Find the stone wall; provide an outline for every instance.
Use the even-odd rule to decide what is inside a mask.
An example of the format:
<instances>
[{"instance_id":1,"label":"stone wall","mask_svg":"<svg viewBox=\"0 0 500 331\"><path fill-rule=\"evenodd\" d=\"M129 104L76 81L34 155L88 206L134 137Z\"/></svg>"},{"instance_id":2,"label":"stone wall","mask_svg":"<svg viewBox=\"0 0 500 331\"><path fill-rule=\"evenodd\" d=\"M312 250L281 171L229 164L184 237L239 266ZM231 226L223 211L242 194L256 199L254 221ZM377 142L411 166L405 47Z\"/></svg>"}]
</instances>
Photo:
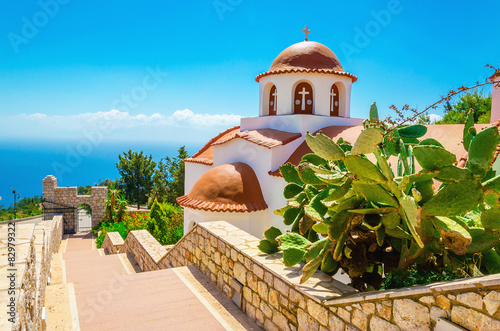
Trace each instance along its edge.
<instances>
[{"instance_id":1,"label":"stone wall","mask_svg":"<svg viewBox=\"0 0 500 331\"><path fill-rule=\"evenodd\" d=\"M146 230L136 230L129 233L122 247L119 251L121 253L131 253L135 260L138 264L142 271L160 270L159 263L161 258L166 255L167 249L163 246Z\"/></svg>"},{"instance_id":2,"label":"stone wall","mask_svg":"<svg viewBox=\"0 0 500 331\"><path fill-rule=\"evenodd\" d=\"M262 254L258 249L259 239L225 222L199 223L174 246L168 250L161 246L145 229L128 237L123 247L134 256L139 264L143 264L143 270L153 270L190 265L194 265L201 271L227 296L231 298L258 324L268 330L432 330L440 317L470 330L500 330L500 279L499 275L472 278L401 289L360 293L318 271L304 284L300 284L301 272L299 267L284 267L281 253L270 255Z\"/></svg>"},{"instance_id":3,"label":"stone wall","mask_svg":"<svg viewBox=\"0 0 500 331\"><path fill-rule=\"evenodd\" d=\"M78 232L77 208L82 204L88 204L92 210L92 227L101 221L104 215L105 209L104 203L107 198L108 191L107 187L91 187L92 192L91 195L78 195L78 191L77 187L57 187L57 180L54 176L50 175L43 179L44 219L51 219L55 213L63 213L64 225L64 231Z\"/></svg>"},{"instance_id":4,"label":"stone wall","mask_svg":"<svg viewBox=\"0 0 500 331\"><path fill-rule=\"evenodd\" d=\"M118 232L112 232L106 234L105 238L102 243L101 247L105 252L107 254L117 254L123 246L124 242L123 238L121 236Z\"/></svg>"},{"instance_id":5,"label":"stone wall","mask_svg":"<svg viewBox=\"0 0 500 331\"><path fill-rule=\"evenodd\" d=\"M17 309L14 324L9 321L5 311L0 312L5 315L0 318L0 330L43 330L44 326L42 322L42 309L44 305L45 290L50 272L51 255L57 251L62 237L62 216L58 215L52 220L43 221L36 225L17 223L15 234L16 242L15 283L13 287L15 292L15 304ZM7 264L9 227L7 222L0 224L0 269L7 270L11 268ZM2 307L7 307L7 304L12 296L8 292L11 286L10 281L3 279L0 282L0 300Z\"/></svg>"}]
</instances>

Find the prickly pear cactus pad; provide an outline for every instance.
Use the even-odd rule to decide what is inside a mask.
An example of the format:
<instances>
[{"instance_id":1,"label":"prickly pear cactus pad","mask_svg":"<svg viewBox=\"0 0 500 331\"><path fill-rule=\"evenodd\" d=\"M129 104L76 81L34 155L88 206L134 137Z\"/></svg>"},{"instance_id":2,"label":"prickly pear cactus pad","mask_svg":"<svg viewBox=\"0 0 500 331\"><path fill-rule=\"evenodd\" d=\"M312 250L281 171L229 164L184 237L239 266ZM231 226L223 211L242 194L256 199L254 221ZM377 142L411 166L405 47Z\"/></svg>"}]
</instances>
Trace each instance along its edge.
<instances>
[{"instance_id":1,"label":"prickly pear cactus pad","mask_svg":"<svg viewBox=\"0 0 500 331\"><path fill-rule=\"evenodd\" d=\"M444 148L442 144L434 139L422 139L428 128L422 125L391 127L378 119L378 111L375 102L370 108L370 119L364 121L364 129L352 145L342 139L336 142L320 132L316 135L307 134L306 141L313 153L304 156L297 166L286 164L279 168L287 184L283 194L288 201L287 205L274 213L284 218L284 224L290 228L284 234L276 228L269 228L259 246L262 251L269 254L281 251L286 266L299 266L299 262L304 261L302 283L319 270L333 276L342 268L350 277L352 286L362 291L380 288L384 275L396 269L404 269L417 265L439 272L450 269L463 276L474 276L500 271L500 176L496 177L492 167L494 154L499 141L498 128L491 127L476 133L470 114L464 129L464 147L470 152L466 168L458 168L455 155ZM388 163L389 156L396 156L398 161L396 174ZM415 173L416 164L423 169Z\"/></svg>"}]
</instances>

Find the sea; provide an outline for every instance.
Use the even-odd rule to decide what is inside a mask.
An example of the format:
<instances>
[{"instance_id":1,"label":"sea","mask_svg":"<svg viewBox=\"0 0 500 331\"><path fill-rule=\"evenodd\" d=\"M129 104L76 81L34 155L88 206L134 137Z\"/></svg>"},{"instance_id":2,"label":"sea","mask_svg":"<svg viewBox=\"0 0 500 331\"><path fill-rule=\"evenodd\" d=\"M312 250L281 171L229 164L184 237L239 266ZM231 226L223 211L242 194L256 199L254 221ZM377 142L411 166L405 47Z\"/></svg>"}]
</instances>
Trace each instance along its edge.
<instances>
[{"instance_id":1,"label":"sea","mask_svg":"<svg viewBox=\"0 0 500 331\"><path fill-rule=\"evenodd\" d=\"M116 165L118 161L118 155L129 150L138 152L142 151L147 155L152 155L154 161L158 161L167 156L175 157L180 146L178 143L174 144L147 142L104 142L96 145L79 141L65 140L67 141L55 140L36 141L32 140L2 140L0 144L0 205L7 207L14 203L14 195L12 189L18 192L18 198L31 197L42 194L42 180L48 175L54 175L57 179L58 187L94 185L107 178L111 179L120 178ZM189 155L194 154L202 145L185 145Z\"/></svg>"}]
</instances>

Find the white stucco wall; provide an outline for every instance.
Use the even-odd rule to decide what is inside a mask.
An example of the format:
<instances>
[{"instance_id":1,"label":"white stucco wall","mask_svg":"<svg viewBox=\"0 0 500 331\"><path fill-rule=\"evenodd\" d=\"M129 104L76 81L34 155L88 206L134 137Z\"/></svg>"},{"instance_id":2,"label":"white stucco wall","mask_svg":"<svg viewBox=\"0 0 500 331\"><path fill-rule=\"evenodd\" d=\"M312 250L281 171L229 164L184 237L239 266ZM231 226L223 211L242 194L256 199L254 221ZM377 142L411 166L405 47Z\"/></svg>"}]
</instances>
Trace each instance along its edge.
<instances>
[{"instance_id":1,"label":"white stucco wall","mask_svg":"<svg viewBox=\"0 0 500 331\"><path fill-rule=\"evenodd\" d=\"M263 116L268 115L269 91L272 84L276 85L277 91L277 115L293 114L294 90L296 85L300 82L308 82L313 87L313 114L326 116L330 116L330 89L335 82L339 88L340 97L339 116L344 117L350 117L350 104L352 79L348 77L334 74L304 73L290 73L288 74L279 74L262 77L259 82L259 116Z\"/></svg>"},{"instance_id":2,"label":"white stucco wall","mask_svg":"<svg viewBox=\"0 0 500 331\"><path fill-rule=\"evenodd\" d=\"M184 208L184 233L186 233L193 227L194 223L199 223L215 221L225 221L261 239L262 235L261 230L263 226L263 220L266 214L266 211L260 211L248 213L224 212L215 212L191 209L192 208Z\"/></svg>"},{"instance_id":3,"label":"white stucco wall","mask_svg":"<svg viewBox=\"0 0 500 331\"><path fill-rule=\"evenodd\" d=\"M353 126L362 125L363 119L310 115L282 115L280 116L269 116L245 118L241 118L241 130L253 130L263 128L270 128L283 131L292 132L300 132L304 138L307 131L314 132L328 126Z\"/></svg>"}]
</instances>

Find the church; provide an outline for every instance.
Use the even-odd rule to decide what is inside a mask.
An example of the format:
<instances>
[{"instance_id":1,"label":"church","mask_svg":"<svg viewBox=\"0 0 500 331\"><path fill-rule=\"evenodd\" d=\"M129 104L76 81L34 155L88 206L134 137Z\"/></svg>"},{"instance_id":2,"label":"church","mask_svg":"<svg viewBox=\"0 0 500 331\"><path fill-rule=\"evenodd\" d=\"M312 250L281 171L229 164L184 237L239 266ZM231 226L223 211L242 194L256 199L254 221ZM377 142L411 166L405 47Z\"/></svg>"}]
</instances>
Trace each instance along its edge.
<instances>
[{"instance_id":1,"label":"church","mask_svg":"<svg viewBox=\"0 0 500 331\"><path fill-rule=\"evenodd\" d=\"M351 90L358 77L344 70L337 56L326 46L320 43L308 40L309 29L304 28L305 40L288 47L276 57L268 71L258 75L255 79L259 86L259 117L241 118L240 125L229 129L214 137L190 158L185 159L185 195L176 200L184 209L184 231L188 232L196 223L214 221L225 221L257 237L261 237L267 228L274 226L282 230L286 229L281 216L275 215L274 211L287 205L282 191L287 184L281 175L278 167L286 163L297 165L303 156L311 152L305 141L306 132L315 133L320 131L336 141L341 138L353 144L362 129L363 119L350 118ZM429 125L427 133L423 138L434 138L440 142L460 160L467 156L462 144L463 125ZM491 124L480 124L475 127L480 130ZM492 109L492 117L500 114L498 110ZM498 101L493 100L493 109ZM494 168L500 168L497 161ZM367 115L370 104L366 105Z\"/></svg>"}]
</instances>

